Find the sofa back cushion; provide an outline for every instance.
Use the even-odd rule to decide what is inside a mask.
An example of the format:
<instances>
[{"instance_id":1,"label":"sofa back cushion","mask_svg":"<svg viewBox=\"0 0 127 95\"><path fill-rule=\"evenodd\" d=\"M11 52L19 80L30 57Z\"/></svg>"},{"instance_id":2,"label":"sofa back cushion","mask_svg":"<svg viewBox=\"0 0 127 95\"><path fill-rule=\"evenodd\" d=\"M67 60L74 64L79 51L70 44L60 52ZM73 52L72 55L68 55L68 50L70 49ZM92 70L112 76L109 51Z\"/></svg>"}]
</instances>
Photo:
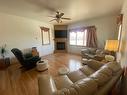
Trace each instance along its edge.
<instances>
[{"instance_id":1,"label":"sofa back cushion","mask_svg":"<svg viewBox=\"0 0 127 95\"><path fill-rule=\"evenodd\" d=\"M74 83L66 76L68 75L64 75L62 76L56 77L54 81L55 81L56 87L59 91L61 89L64 88L68 88Z\"/></svg>"},{"instance_id":2,"label":"sofa back cushion","mask_svg":"<svg viewBox=\"0 0 127 95\"><path fill-rule=\"evenodd\" d=\"M96 81L90 78L84 78L86 79L82 79L73 84L70 88L66 89L68 88L65 88L61 90L58 91L56 95L92 95L96 92L98 87L97 88L97 83L95 82Z\"/></svg>"},{"instance_id":3,"label":"sofa back cushion","mask_svg":"<svg viewBox=\"0 0 127 95\"><path fill-rule=\"evenodd\" d=\"M113 73L111 69L104 65L105 66L103 66L96 72L105 74L110 77L111 75L112 77Z\"/></svg>"},{"instance_id":4,"label":"sofa back cushion","mask_svg":"<svg viewBox=\"0 0 127 95\"><path fill-rule=\"evenodd\" d=\"M100 87L104 85L104 84L110 80L112 76L109 76L103 73L97 72L96 72L89 77L93 79L98 83L99 88Z\"/></svg>"},{"instance_id":5,"label":"sofa back cushion","mask_svg":"<svg viewBox=\"0 0 127 95\"><path fill-rule=\"evenodd\" d=\"M95 48L88 48L89 53L95 55L96 54L96 50L98 49Z\"/></svg>"},{"instance_id":6,"label":"sofa back cushion","mask_svg":"<svg viewBox=\"0 0 127 95\"><path fill-rule=\"evenodd\" d=\"M79 80L87 77L82 71L78 70L77 71L69 72L71 73L67 74L68 77L73 83Z\"/></svg>"},{"instance_id":7,"label":"sofa back cushion","mask_svg":"<svg viewBox=\"0 0 127 95\"><path fill-rule=\"evenodd\" d=\"M102 51L103 50L97 49L96 52L97 55L100 55Z\"/></svg>"},{"instance_id":8,"label":"sofa back cushion","mask_svg":"<svg viewBox=\"0 0 127 95\"><path fill-rule=\"evenodd\" d=\"M88 60L87 64L88 66L96 71L101 67L105 64L104 63L91 59L89 60Z\"/></svg>"},{"instance_id":9,"label":"sofa back cushion","mask_svg":"<svg viewBox=\"0 0 127 95\"><path fill-rule=\"evenodd\" d=\"M110 62L106 64L105 63L104 67L107 67L112 70L113 74L114 74L120 70L121 68L120 64L119 64L116 62Z\"/></svg>"},{"instance_id":10,"label":"sofa back cushion","mask_svg":"<svg viewBox=\"0 0 127 95\"><path fill-rule=\"evenodd\" d=\"M94 70L87 65L86 65L84 66L81 68L80 67L80 71L81 71L87 76L88 76L94 73L96 71Z\"/></svg>"},{"instance_id":11,"label":"sofa back cushion","mask_svg":"<svg viewBox=\"0 0 127 95\"><path fill-rule=\"evenodd\" d=\"M112 62L108 62L110 63L105 64L95 72L95 73L90 76L91 78L95 79L98 84L98 86L102 86L112 78L113 74L114 71L118 71L119 70L119 66L116 66L118 65Z\"/></svg>"}]
</instances>

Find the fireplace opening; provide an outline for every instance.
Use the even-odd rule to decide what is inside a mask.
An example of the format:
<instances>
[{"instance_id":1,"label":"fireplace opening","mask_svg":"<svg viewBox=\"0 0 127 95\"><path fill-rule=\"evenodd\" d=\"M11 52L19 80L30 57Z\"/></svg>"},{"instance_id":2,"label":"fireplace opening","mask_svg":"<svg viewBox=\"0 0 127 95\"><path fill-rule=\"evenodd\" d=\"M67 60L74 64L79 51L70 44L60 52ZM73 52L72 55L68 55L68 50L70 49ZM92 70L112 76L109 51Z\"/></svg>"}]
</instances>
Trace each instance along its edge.
<instances>
[{"instance_id":1,"label":"fireplace opening","mask_svg":"<svg viewBox=\"0 0 127 95\"><path fill-rule=\"evenodd\" d=\"M57 42L56 45L56 49L59 50L65 50L65 42Z\"/></svg>"}]
</instances>

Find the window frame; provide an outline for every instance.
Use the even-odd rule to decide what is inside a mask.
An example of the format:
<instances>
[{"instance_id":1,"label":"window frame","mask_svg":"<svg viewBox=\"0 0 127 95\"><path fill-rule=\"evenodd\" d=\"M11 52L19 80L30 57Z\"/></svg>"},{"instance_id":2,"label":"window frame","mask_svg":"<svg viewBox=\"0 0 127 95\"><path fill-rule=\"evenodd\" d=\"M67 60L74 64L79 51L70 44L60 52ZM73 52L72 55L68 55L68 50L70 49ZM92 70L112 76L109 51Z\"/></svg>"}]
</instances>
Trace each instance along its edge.
<instances>
[{"instance_id":1,"label":"window frame","mask_svg":"<svg viewBox=\"0 0 127 95\"><path fill-rule=\"evenodd\" d=\"M42 45L50 45L50 29L46 27L40 27L41 31L42 41ZM47 38L45 38L44 33L45 32L47 32Z\"/></svg>"},{"instance_id":2,"label":"window frame","mask_svg":"<svg viewBox=\"0 0 127 95\"><path fill-rule=\"evenodd\" d=\"M87 45L84 45L85 41L84 42L85 37L84 37L83 38L83 45L77 45L77 32L81 32L79 31L69 31L69 44L70 46L83 47L87 47ZM72 32L76 32L76 45L74 45L70 44L70 33ZM84 32L84 35L83 36L85 36L85 31L87 36L87 29L86 29L82 32Z\"/></svg>"}]
</instances>

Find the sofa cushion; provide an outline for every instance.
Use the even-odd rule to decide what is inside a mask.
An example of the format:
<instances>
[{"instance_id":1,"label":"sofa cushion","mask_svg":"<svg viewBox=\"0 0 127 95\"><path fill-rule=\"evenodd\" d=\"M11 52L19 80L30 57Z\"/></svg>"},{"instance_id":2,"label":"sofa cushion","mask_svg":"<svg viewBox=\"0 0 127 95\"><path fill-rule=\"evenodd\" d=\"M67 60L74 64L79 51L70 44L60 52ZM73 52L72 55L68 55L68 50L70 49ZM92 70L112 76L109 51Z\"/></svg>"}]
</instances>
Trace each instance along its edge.
<instances>
[{"instance_id":1,"label":"sofa cushion","mask_svg":"<svg viewBox=\"0 0 127 95\"><path fill-rule=\"evenodd\" d=\"M94 48L88 48L90 54L96 55L94 54L96 54L96 50L98 49Z\"/></svg>"},{"instance_id":2,"label":"sofa cushion","mask_svg":"<svg viewBox=\"0 0 127 95\"><path fill-rule=\"evenodd\" d=\"M94 73L96 71L94 70L88 66L86 65L84 66L81 68L80 67L80 71L81 71L87 76L88 76Z\"/></svg>"},{"instance_id":3,"label":"sofa cushion","mask_svg":"<svg viewBox=\"0 0 127 95\"><path fill-rule=\"evenodd\" d=\"M79 95L94 95L92 94L96 92L98 87L96 81L91 78L84 78L86 79L82 79L78 81L73 85L70 87L73 87L78 91Z\"/></svg>"},{"instance_id":4,"label":"sofa cushion","mask_svg":"<svg viewBox=\"0 0 127 95\"><path fill-rule=\"evenodd\" d=\"M91 68L95 70L98 70L102 65L103 67L104 63L91 59L90 60L89 59L87 63L89 63L87 65Z\"/></svg>"},{"instance_id":5,"label":"sofa cushion","mask_svg":"<svg viewBox=\"0 0 127 95\"><path fill-rule=\"evenodd\" d=\"M101 55L100 54L102 51L103 50L97 49L96 52L97 55Z\"/></svg>"},{"instance_id":6,"label":"sofa cushion","mask_svg":"<svg viewBox=\"0 0 127 95\"><path fill-rule=\"evenodd\" d=\"M73 84L70 88L66 89L66 88L59 91L58 91L56 95L92 95L96 92L98 87L97 88L97 84L93 79L89 78L84 78L86 79L82 79Z\"/></svg>"},{"instance_id":7,"label":"sofa cushion","mask_svg":"<svg viewBox=\"0 0 127 95\"><path fill-rule=\"evenodd\" d=\"M84 53L89 53L89 50L87 49L83 49L82 48L81 53L86 54Z\"/></svg>"},{"instance_id":8,"label":"sofa cushion","mask_svg":"<svg viewBox=\"0 0 127 95\"><path fill-rule=\"evenodd\" d=\"M63 88L66 88L70 87L73 83L67 76L68 75L64 75L62 76L56 77L55 80L56 88L59 90Z\"/></svg>"},{"instance_id":9,"label":"sofa cushion","mask_svg":"<svg viewBox=\"0 0 127 95\"><path fill-rule=\"evenodd\" d=\"M79 80L87 77L82 71L78 70L77 71L69 72L71 73L67 74L68 78L73 82L75 82Z\"/></svg>"},{"instance_id":10,"label":"sofa cushion","mask_svg":"<svg viewBox=\"0 0 127 95\"><path fill-rule=\"evenodd\" d=\"M93 59L95 55L91 54L86 54L88 59L92 58Z\"/></svg>"},{"instance_id":11,"label":"sofa cushion","mask_svg":"<svg viewBox=\"0 0 127 95\"><path fill-rule=\"evenodd\" d=\"M92 78L98 83L98 86L102 86L111 79L112 76L109 76L103 73L96 72L89 77Z\"/></svg>"},{"instance_id":12,"label":"sofa cushion","mask_svg":"<svg viewBox=\"0 0 127 95\"><path fill-rule=\"evenodd\" d=\"M120 64L119 64L116 62L110 62L105 65L106 66L112 70L113 74L114 74L120 70L121 69Z\"/></svg>"},{"instance_id":13,"label":"sofa cushion","mask_svg":"<svg viewBox=\"0 0 127 95\"><path fill-rule=\"evenodd\" d=\"M52 94L55 95L79 95L75 88L64 88L61 90L59 90Z\"/></svg>"},{"instance_id":14,"label":"sofa cushion","mask_svg":"<svg viewBox=\"0 0 127 95\"><path fill-rule=\"evenodd\" d=\"M113 74L111 69L104 65L105 66L103 66L96 72L106 74L107 76L111 77L112 75Z\"/></svg>"},{"instance_id":15,"label":"sofa cushion","mask_svg":"<svg viewBox=\"0 0 127 95\"><path fill-rule=\"evenodd\" d=\"M103 50L101 53L101 54L110 55L111 53L111 52L107 50Z\"/></svg>"}]
</instances>

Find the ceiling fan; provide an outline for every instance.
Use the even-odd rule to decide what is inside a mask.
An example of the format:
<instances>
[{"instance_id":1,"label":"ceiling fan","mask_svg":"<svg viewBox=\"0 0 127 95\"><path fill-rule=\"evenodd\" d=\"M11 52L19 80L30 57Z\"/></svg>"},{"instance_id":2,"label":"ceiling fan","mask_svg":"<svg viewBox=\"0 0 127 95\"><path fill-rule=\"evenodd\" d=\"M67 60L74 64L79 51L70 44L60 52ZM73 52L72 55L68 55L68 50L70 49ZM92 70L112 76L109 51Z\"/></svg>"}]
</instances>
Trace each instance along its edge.
<instances>
[{"instance_id":1,"label":"ceiling fan","mask_svg":"<svg viewBox=\"0 0 127 95\"><path fill-rule=\"evenodd\" d=\"M64 13L59 13L61 12L57 11L55 16L48 16L54 18L48 22L56 21L58 23L62 23L62 20L71 20L71 18L67 18L63 17Z\"/></svg>"}]
</instances>

